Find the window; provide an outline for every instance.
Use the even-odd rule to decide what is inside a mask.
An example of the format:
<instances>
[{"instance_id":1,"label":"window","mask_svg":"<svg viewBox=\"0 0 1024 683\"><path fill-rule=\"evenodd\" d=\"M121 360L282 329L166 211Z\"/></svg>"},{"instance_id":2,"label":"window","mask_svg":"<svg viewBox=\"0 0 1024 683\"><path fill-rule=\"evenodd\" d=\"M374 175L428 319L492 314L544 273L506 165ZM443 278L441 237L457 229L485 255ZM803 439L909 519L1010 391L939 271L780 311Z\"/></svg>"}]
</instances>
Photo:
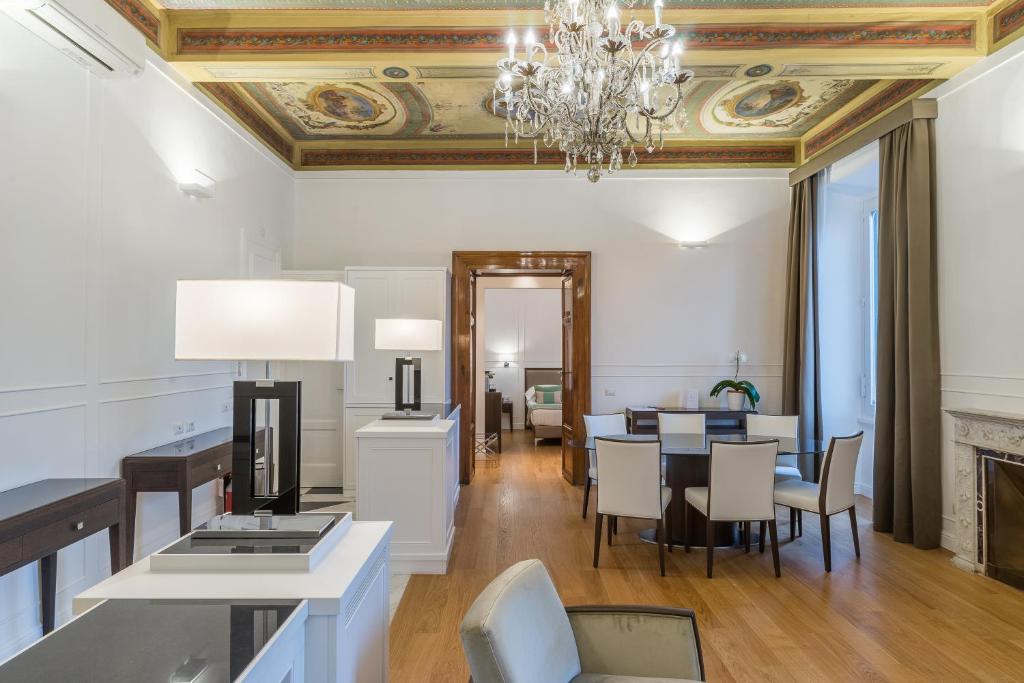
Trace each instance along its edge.
<instances>
[{"instance_id":1,"label":"window","mask_svg":"<svg viewBox=\"0 0 1024 683\"><path fill-rule=\"evenodd\" d=\"M877 197L872 197L864 202L864 218L867 268L865 269L866 279L862 306L864 313L864 345L865 351L862 384L863 410L865 418L873 419L876 401L878 316L878 241L879 235Z\"/></svg>"}]
</instances>

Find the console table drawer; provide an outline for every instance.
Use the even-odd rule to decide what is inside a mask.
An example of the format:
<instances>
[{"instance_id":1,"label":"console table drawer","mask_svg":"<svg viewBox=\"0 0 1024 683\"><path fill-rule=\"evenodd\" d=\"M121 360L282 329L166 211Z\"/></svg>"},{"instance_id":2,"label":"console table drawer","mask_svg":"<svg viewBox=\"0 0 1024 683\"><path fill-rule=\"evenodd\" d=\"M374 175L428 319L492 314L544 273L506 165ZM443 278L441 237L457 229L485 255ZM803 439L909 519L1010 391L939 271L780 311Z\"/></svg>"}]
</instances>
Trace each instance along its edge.
<instances>
[{"instance_id":1,"label":"console table drawer","mask_svg":"<svg viewBox=\"0 0 1024 683\"><path fill-rule=\"evenodd\" d=\"M5 568L9 567L19 562L22 556L22 538L19 537L0 543L0 572L3 572Z\"/></svg>"},{"instance_id":2,"label":"console table drawer","mask_svg":"<svg viewBox=\"0 0 1024 683\"><path fill-rule=\"evenodd\" d=\"M23 538L22 553L24 557L38 557L43 556L83 539L120 521L120 505L118 500L111 500L101 504L70 515L63 519L27 533Z\"/></svg>"},{"instance_id":3,"label":"console table drawer","mask_svg":"<svg viewBox=\"0 0 1024 683\"><path fill-rule=\"evenodd\" d=\"M232 460L230 453L226 455L197 465L192 469L191 480L193 486L197 486L212 480L223 477L231 472Z\"/></svg>"}]
</instances>

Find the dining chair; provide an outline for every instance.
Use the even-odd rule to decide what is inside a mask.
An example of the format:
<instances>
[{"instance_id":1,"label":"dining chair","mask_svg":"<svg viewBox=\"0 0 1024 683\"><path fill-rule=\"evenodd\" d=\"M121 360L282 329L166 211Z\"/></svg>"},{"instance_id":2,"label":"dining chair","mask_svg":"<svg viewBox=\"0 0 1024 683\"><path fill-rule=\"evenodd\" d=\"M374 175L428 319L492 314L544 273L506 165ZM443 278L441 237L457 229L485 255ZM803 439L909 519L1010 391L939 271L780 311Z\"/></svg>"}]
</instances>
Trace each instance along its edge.
<instances>
[{"instance_id":1,"label":"dining chair","mask_svg":"<svg viewBox=\"0 0 1024 683\"><path fill-rule=\"evenodd\" d=\"M661 576L665 575L666 520L671 524L671 518L665 514L672 497L671 489L661 484L661 441L627 441L600 437L595 440L597 453L597 465L601 483L598 488L593 567L598 567L603 517L609 516L607 539L608 545L612 544L613 527L619 517L650 519L656 520L656 531ZM669 540L672 527L668 526Z\"/></svg>"},{"instance_id":2,"label":"dining chair","mask_svg":"<svg viewBox=\"0 0 1024 683\"><path fill-rule=\"evenodd\" d=\"M830 516L844 512L849 512L856 558L860 558L860 550L856 516L854 490L856 467L863 438L863 431L850 436L832 438L822 465L821 485L792 479L777 483L775 488L774 499L777 504L818 514L820 518L825 572L831 572Z\"/></svg>"},{"instance_id":3,"label":"dining chair","mask_svg":"<svg viewBox=\"0 0 1024 683\"><path fill-rule=\"evenodd\" d=\"M783 416L755 414L747 414L746 419L746 433L748 437L769 437L798 438L799 416ZM792 479L803 479L802 474L798 466L798 456L794 454L779 454L776 461L775 474L776 482ZM802 514L798 509L790 508L790 537L794 537L799 524L799 535L802 535Z\"/></svg>"},{"instance_id":4,"label":"dining chair","mask_svg":"<svg viewBox=\"0 0 1024 683\"><path fill-rule=\"evenodd\" d=\"M627 431L625 415L621 413L602 415L584 415L586 434L589 437L626 435ZM592 484L597 482L597 471L595 451L591 448L588 452L588 474L584 490L582 518L586 519L591 488Z\"/></svg>"},{"instance_id":5,"label":"dining chair","mask_svg":"<svg viewBox=\"0 0 1024 683\"><path fill-rule=\"evenodd\" d=\"M460 626L461 641L474 683L660 683L706 681L696 616L691 609L642 605L602 605L564 606L547 571L538 559L519 561L497 576L473 601Z\"/></svg>"},{"instance_id":6,"label":"dining chair","mask_svg":"<svg viewBox=\"0 0 1024 683\"><path fill-rule=\"evenodd\" d=\"M706 433L706 426L705 413L681 413L657 412L659 434L698 434L702 435Z\"/></svg>"},{"instance_id":7,"label":"dining chair","mask_svg":"<svg viewBox=\"0 0 1024 683\"><path fill-rule=\"evenodd\" d=\"M712 579L714 550L714 523L719 522L740 522L746 524L756 521L766 523L769 534L776 578L781 576L773 491L775 486L774 471L778 445L776 440L751 442L728 442L712 441L709 458L709 485L705 487L687 487L684 492L684 508L685 550L689 553L689 516L691 506L707 519L707 576Z\"/></svg>"}]
</instances>

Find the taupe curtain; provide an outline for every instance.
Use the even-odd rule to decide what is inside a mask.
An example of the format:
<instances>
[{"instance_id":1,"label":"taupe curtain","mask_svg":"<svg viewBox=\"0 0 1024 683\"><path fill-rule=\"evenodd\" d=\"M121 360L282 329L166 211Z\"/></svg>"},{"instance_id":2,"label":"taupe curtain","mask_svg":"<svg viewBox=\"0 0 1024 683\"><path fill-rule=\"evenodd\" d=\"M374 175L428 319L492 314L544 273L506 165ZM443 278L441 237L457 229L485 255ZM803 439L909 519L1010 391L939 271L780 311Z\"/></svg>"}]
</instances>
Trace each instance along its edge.
<instances>
[{"instance_id":1,"label":"taupe curtain","mask_svg":"<svg viewBox=\"0 0 1024 683\"><path fill-rule=\"evenodd\" d=\"M895 540L924 548L939 547L941 531L940 406L934 144L933 120L916 118L880 139L878 283L878 350L873 483L874 529L893 532Z\"/></svg>"},{"instance_id":2,"label":"taupe curtain","mask_svg":"<svg viewBox=\"0 0 1024 683\"><path fill-rule=\"evenodd\" d=\"M818 241L819 189L823 172L819 172L792 187L788 248L782 398L784 414L800 416L801 437L822 440L821 376L819 342L818 289ZM810 462L801 462L800 466L805 478L812 478L816 481L818 476Z\"/></svg>"}]
</instances>

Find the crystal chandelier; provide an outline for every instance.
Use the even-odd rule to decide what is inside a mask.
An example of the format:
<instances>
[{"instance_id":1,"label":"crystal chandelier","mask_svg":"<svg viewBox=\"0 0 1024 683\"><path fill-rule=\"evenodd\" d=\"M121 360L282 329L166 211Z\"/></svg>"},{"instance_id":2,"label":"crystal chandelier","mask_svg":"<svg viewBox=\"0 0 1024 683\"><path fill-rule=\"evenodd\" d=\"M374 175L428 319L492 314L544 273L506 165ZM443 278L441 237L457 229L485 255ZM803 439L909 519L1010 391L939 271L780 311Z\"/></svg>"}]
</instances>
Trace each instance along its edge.
<instances>
[{"instance_id":1,"label":"crystal chandelier","mask_svg":"<svg viewBox=\"0 0 1024 683\"><path fill-rule=\"evenodd\" d=\"M680 69L683 41L670 41L675 34L674 26L661 23L663 0L654 0L654 25L647 25L633 17L624 27L616 0L550 0L545 3L545 15L556 52L550 56L547 47L529 30L524 37L520 60L517 55L517 38L511 31L508 37L508 56L497 63L499 74L494 87L494 114L500 105L506 112L505 145L511 131L515 139L534 139L534 164L537 160L537 139L550 148L556 144L565 157L565 172L575 172L578 162L588 166L587 178L595 183L604 172L611 173L622 167L624 148L629 147L627 160L631 167L637 163L636 145L650 153L663 145L666 120L678 110L677 123L684 124L685 109L679 109L685 84L693 78L693 71Z\"/></svg>"}]
</instances>

